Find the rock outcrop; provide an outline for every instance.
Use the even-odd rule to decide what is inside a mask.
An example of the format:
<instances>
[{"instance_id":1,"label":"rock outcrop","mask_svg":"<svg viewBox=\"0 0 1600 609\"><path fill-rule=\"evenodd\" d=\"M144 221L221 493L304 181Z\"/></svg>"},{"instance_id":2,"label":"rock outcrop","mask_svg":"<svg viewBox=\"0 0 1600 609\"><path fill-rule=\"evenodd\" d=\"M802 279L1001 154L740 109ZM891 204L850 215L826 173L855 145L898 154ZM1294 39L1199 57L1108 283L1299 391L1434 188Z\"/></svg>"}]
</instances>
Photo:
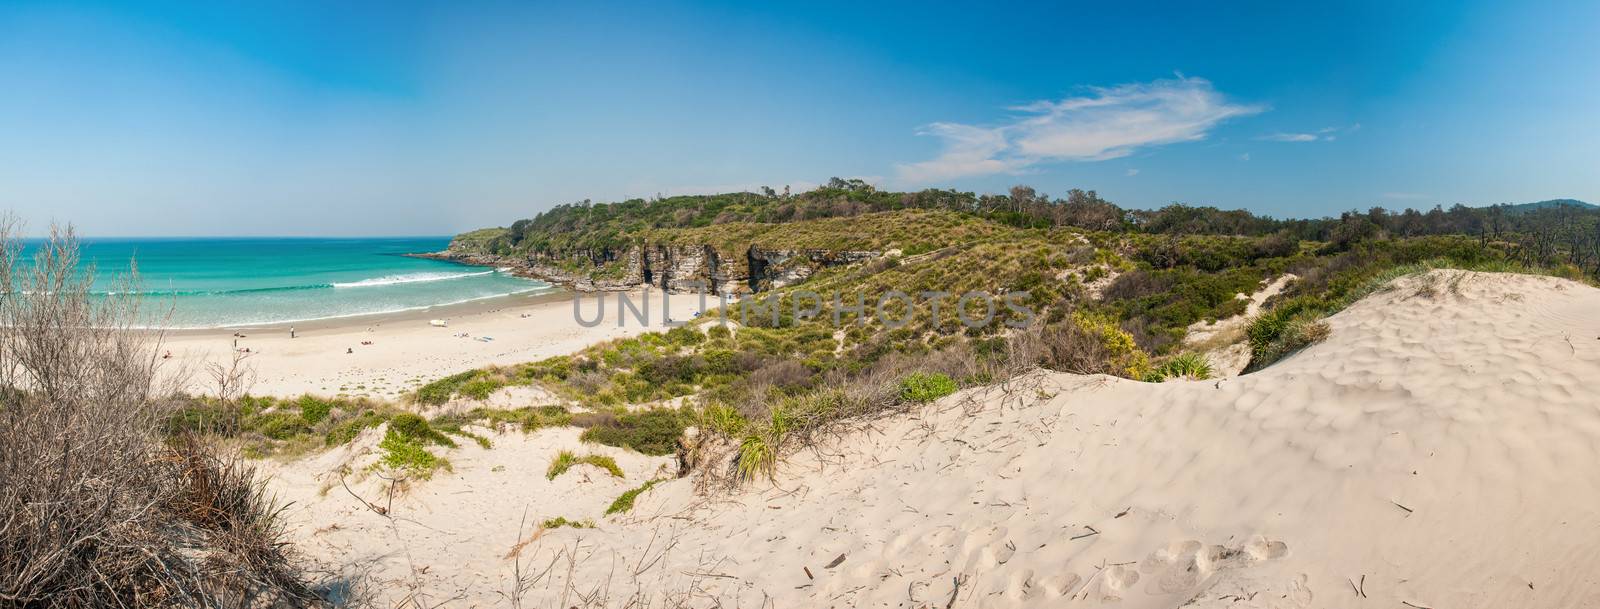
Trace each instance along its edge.
<instances>
[{"instance_id":1,"label":"rock outcrop","mask_svg":"<svg viewBox=\"0 0 1600 609\"><path fill-rule=\"evenodd\" d=\"M858 263L882 255L874 251L814 249L777 249L752 245L741 251L720 251L715 246L700 244L650 243L622 248L600 248L559 253L538 251L515 255L489 254L453 243L447 251L419 256L469 264L507 268L516 273L582 291L615 291L630 290L647 285L678 292L708 291L714 294L737 294L758 292L785 287L803 281L821 269Z\"/></svg>"}]
</instances>

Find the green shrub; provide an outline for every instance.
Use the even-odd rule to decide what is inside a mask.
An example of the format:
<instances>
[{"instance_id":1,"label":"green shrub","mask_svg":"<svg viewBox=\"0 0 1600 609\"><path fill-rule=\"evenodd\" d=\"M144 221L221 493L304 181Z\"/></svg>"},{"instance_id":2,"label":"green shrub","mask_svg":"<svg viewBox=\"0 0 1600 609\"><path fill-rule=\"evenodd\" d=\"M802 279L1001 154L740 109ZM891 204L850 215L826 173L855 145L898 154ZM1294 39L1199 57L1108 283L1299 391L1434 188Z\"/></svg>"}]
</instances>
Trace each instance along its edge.
<instances>
[{"instance_id":1,"label":"green shrub","mask_svg":"<svg viewBox=\"0 0 1600 609\"><path fill-rule=\"evenodd\" d=\"M416 441L407 437L391 426L379 446L383 453L379 463L391 469L404 471L426 479L438 468L450 469L448 461L433 454Z\"/></svg>"},{"instance_id":2,"label":"green shrub","mask_svg":"<svg viewBox=\"0 0 1600 609\"><path fill-rule=\"evenodd\" d=\"M654 409L633 413L624 413L586 429L579 438L583 441L611 446L628 448L647 455L666 455L674 453L685 426L679 412L669 409Z\"/></svg>"},{"instance_id":3,"label":"green shrub","mask_svg":"<svg viewBox=\"0 0 1600 609\"><path fill-rule=\"evenodd\" d=\"M386 421L387 417L371 410L367 410L356 416L335 423L327 432L324 437L325 445L330 447L343 445L353 440L362 430L380 425Z\"/></svg>"},{"instance_id":4,"label":"green shrub","mask_svg":"<svg viewBox=\"0 0 1600 609\"><path fill-rule=\"evenodd\" d=\"M455 442L431 426L426 419L413 413L401 413L394 416L389 422L389 430L418 445L438 445L450 447L457 447Z\"/></svg>"},{"instance_id":5,"label":"green shrub","mask_svg":"<svg viewBox=\"0 0 1600 609\"><path fill-rule=\"evenodd\" d=\"M437 405L446 403L453 397L461 386L478 375L480 371L474 370L456 374L428 383L417 390L415 396L416 401L430 405Z\"/></svg>"},{"instance_id":6,"label":"green shrub","mask_svg":"<svg viewBox=\"0 0 1600 609\"><path fill-rule=\"evenodd\" d=\"M624 513L629 511L633 508L636 498L641 494L649 490L654 486L664 480L660 479L651 479L640 486L626 491L613 501L605 511L605 515L610 515L616 513Z\"/></svg>"},{"instance_id":7,"label":"green shrub","mask_svg":"<svg viewBox=\"0 0 1600 609\"><path fill-rule=\"evenodd\" d=\"M270 413L258 415L251 419L248 426L271 439L278 440L286 440L299 435L311 433L311 429L299 412L287 412L279 411Z\"/></svg>"},{"instance_id":8,"label":"green shrub","mask_svg":"<svg viewBox=\"0 0 1600 609\"><path fill-rule=\"evenodd\" d=\"M669 330L666 334L666 339L674 345L682 347L691 347L704 341L707 337L699 331L693 328L686 326L680 326Z\"/></svg>"},{"instance_id":9,"label":"green shrub","mask_svg":"<svg viewBox=\"0 0 1600 609\"><path fill-rule=\"evenodd\" d=\"M573 467L582 464L592 465L603 469L613 476L621 479L625 475L614 459L608 456L591 454L580 457L569 451L561 451L550 465L547 471L547 479L553 480Z\"/></svg>"},{"instance_id":10,"label":"green shrub","mask_svg":"<svg viewBox=\"0 0 1600 609\"><path fill-rule=\"evenodd\" d=\"M333 404L319 399L310 395L303 395L297 401L301 416L308 425L316 425L327 417L333 408Z\"/></svg>"},{"instance_id":11,"label":"green shrub","mask_svg":"<svg viewBox=\"0 0 1600 609\"><path fill-rule=\"evenodd\" d=\"M901 379L899 395L903 401L918 403L927 403L954 393L957 389L957 383L947 375L942 373L929 373L915 372Z\"/></svg>"},{"instance_id":12,"label":"green shrub","mask_svg":"<svg viewBox=\"0 0 1600 609\"><path fill-rule=\"evenodd\" d=\"M481 377L461 384L457 391L460 395L481 401L487 399L496 391L506 385L503 380L491 377Z\"/></svg>"}]
</instances>

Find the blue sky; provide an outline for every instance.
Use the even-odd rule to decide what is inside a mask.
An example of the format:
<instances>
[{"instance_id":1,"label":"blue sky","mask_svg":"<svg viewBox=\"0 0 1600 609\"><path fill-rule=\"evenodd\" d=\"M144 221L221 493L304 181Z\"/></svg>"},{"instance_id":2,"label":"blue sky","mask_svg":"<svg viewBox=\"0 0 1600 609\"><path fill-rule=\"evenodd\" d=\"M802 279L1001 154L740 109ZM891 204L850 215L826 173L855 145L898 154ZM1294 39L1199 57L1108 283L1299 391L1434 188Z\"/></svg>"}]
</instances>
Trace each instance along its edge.
<instances>
[{"instance_id":1,"label":"blue sky","mask_svg":"<svg viewBox=\"0 0 1600 609\"><path fill-rule=\"evenodd\" d=\"M863 177L891 190L942 187L997 192L1023 182L1051 195L1085 187L1127 207L1154 207L1177 201L1250 209L1279 216L1318 216L1354 208L1519 202L1559 197L1600 198L1600 2L1569 2L1248 2L984 4L884 3L348 3L334 9L311 3L65 3L10 0L0 6L0 201L37 229L53 220L73 222L90 235L303 235L440 234L527 217L556 203L790 185L800 189L834 176Z\"/></svg>"}]
</instances>

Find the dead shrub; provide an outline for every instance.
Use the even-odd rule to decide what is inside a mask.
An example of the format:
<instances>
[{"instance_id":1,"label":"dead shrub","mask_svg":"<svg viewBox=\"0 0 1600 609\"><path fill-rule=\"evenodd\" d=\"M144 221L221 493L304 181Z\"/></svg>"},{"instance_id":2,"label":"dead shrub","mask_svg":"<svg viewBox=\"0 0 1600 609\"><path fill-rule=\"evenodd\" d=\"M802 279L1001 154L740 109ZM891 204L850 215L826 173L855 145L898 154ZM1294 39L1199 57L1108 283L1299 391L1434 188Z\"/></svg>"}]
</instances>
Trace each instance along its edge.
<instances>
[{"instance_id":1,"label":"dead shrub","mask_svg":"<svg viewBox=\"0 0 1600 609\"><path fill-rule=\"evenodd\" d=\"M1145 270L1134 270L1118 276L1102 293L1102 297L1108 301L1137 299L1166 292L1173 288L1174 282L1169 275L1157 275Z\"/></svg>"},{"instance_id":2,"label":"dead shrub","mask_svg":"<svg viewBox=\"0 0 1600 609\"><path fill-rule=\"evenodd\" d=\"M794 360L783 360L768 364L754 371L749 378L752 385L765 385L784 390L788 390L804 388L811 386L814 374L809 368Z\"/></svg>"},{"instance_id":3,"label":"dead shrub","mask_svg":"<svg viewBox=\"0 0 1600 609\"><path fill-rule=\"evenodd\" d=\"M195 444L164 446L157 432L170 415L163 407L169 388L157 387L159 335L137 330L138 302L117 297L91 298L92 268L79 273L76 242L70 229L54 231L29 264L22 264L12 222L0 223L0 363L0 515L0 605L12 607L121 608L167 606L306 606L320 602L301 582L285 556L273 515L248 469L218 461Z\"/></svg>"},{"instance_id":4,"label":"dead shrub","mask_svg":"<svg viewBox=\"0 0 1600 609\"><path fill-rule=\"evenodd\" d=\"M1046 368L1078 374L1114 374L1111 363L1112 354L1100 337L1069 321L1053 325L1045 329L1040 335L1042 363Z\"/></svg>"}]
</instances>

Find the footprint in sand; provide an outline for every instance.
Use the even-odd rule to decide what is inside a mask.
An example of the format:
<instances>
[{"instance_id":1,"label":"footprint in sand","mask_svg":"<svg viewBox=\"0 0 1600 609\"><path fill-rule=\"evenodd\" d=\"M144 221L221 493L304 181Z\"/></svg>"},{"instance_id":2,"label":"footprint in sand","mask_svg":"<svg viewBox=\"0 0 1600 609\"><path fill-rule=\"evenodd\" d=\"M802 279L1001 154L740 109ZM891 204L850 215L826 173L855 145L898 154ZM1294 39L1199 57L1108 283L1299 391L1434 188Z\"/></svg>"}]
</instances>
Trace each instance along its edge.
<instances>
[{"instance_id":1,"label":"footprint in sand","mask_svg":"<svg viewBox=\"0 0 1600 609\"><path fill-rule=\"evenodd\" d=\"M1171 594L1190 591L1219 571L1246 566L1252 563L1280 558L1287 554L1287 544L1258 537L1240 547L1232 548L1220 545L1205 545L1197 540L1185 540L1173 542L1167 547L1153 552L1139 564L1139 570L1147 576L1148 590L1155 594Z\"/></svg>"},{"instance_id":2,"label":"footprint in sand","mask_svg":"<svg viewBox=\"0 0 1600 609\"><path fill-rule=\"evenodd\" d=\"M1140 579L1139 571L1124 565L1117 565L1108 568L1105 572L1101 588L1103 600L1119 600L1124 592L1131 589Z\"/></svg>"},{"instance_id":3,"label":"footprint in sand","mask_svg":"<svg viewBox=\"0 0 1600 609\"><path fill-rule=\"evenodd\" d=\"M1012 577L1009 587L1009 597L1015 600L1034 600L1042 597L1046 591L1040 583L1034 579L1034 572L1030 569L1026 569Z\"/></svg>"},{"instance_id":4,"label":"footprint in sand","mask_svg":"<svg viewBox=\"0 0 1600 609\"><path fill-rule=\"evenodd\" d=\"M995 544L990 546L989 550L992 554L993 560L999 565L1003 565L1009 562L1016 554L1017 548L1014 542L1007 540L1003 542Z\"/></svg>"},{"instance_id":5,"label":"footprint in sand","mask_svg":"<svg viewBox=\"0 0 1600 609\"><path fill-rule=\"evenodd\" d=\"M1048 595L1054 597L1066 596L1077 591L1083 580L1080 576L1074 573L1066 573L1058 575L1047 576L1039 581L1039 586Z\"/></svg>"},{"instance_id":6,"label":"footprint in sand","mask_svg":"<svg viewBox=\"0 0 1600 609\"><path fill-rule=\"evenodd\" d=\"M1154 552L1139 564L1139 570L1147 575L1151 591L1159 593L1174 593L1190 589L1199 583L1212 572L1201 558L1200 554L1203 544L1195 540L1173 542L1167 547Z\"/></svg>"},{"instance_id":7,"label":"footprint in sand","mask_svg":"<svg viewBox=\"0 0 1600 609\"><path fill-rule=\"evenodd\" d=\"M1256 560L1268 560L1280 558L1287 554L1287 545L1280 541L1272 541L1259 537L1246 545L1245 550Z\"/></svg>"}]
</instances>

